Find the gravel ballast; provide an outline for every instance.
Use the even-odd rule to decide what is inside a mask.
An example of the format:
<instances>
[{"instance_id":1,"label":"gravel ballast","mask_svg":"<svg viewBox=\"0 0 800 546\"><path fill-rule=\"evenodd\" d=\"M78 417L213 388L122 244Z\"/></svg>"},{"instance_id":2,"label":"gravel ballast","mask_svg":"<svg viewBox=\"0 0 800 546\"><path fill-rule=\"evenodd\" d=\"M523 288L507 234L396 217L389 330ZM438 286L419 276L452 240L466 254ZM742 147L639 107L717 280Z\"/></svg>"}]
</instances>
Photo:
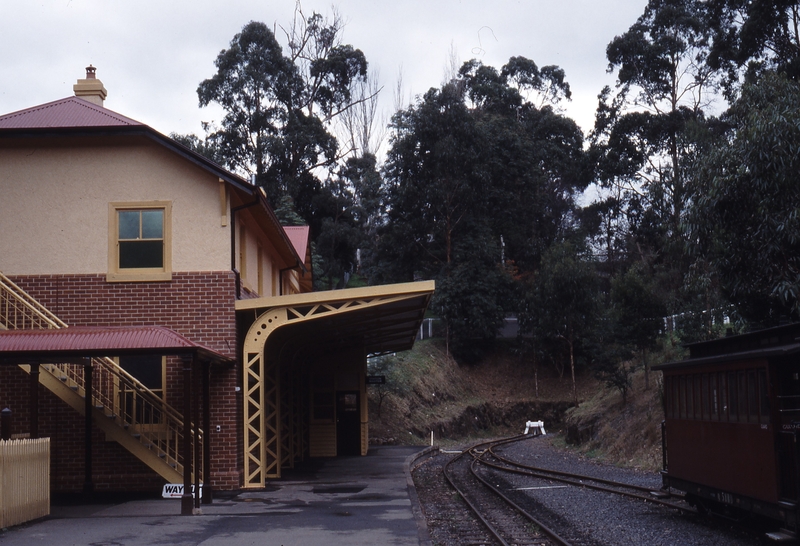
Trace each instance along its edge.
<instances>
[{"instance_id":1,"label":"gravel ballast","mask_svg":"<svg viewBox=\"0 0 800 546\"><path fill-rule=\"evenodd\" d=\"M735 546L773 544L764 537L763 531L721 518L689 514L641 501L554 482L504 473L494 475L497 486L507 490L516 490L533 499L533 503L563 516L572 525L583 529L592 543L611 545L636 544L659 545ZM463 544L462 538L471 523L466 505L448 488L440 469L453 455L441 454L422 463L412 474L433 545L447 546ZM659 473L616 467L583 457L567 450L553 446L550 436L522 440L501 448L505 457L530 465L648 487L657 490L662 486Z\"/></svg>"}]
</instances>

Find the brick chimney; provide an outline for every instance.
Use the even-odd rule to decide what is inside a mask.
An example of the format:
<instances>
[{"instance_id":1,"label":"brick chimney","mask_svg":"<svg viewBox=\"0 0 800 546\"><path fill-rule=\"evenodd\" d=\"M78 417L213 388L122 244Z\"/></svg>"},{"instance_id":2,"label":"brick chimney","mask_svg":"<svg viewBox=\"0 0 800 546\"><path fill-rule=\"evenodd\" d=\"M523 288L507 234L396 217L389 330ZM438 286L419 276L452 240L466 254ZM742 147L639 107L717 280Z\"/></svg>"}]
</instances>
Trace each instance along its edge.
<instances>
[{"instance_id":1,"label":"brick chimney","mask_svg":"<svg viewBox=\"0 0 800 546\"><path fill-rule=\"evenodd\" d=\"M107 95L107 91L100 80L96 78L96 68L90 65L86 69L86 79L79 79L73 87L74 92L76 96L102 107L105 99Z\"/></svg>"}]
</instances>

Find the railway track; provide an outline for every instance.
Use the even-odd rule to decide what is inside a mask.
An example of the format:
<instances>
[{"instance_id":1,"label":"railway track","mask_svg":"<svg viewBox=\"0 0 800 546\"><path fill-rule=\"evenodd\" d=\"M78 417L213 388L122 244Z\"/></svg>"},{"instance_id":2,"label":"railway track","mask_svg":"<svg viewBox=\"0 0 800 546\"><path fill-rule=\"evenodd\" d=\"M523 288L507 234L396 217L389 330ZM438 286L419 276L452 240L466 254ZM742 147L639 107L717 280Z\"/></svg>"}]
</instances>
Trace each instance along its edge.
<instances>
[{"instance_id":1,"label":"railway track","mask_svg":"<svg viewBox=\"0 0 800 546\"><path fill-rule=\"evenodd\" d=\"M511 487L509 481L513 475L524 476L543 489L558 487L579 487L609 493L694 513L685 507L654 496L654 492L648 488L525 465L502 455L503 446L529 438L533 435L523 435L506 439L478 444L454 457L442 468L445 478L471 509L483 526L480 531L473 531L463 537L465 544L602 546L602 542L592 537L586 529L572 523L565 517L536 500L536 495L519 489L537 489Z\"/></svg>"}]
</instances>

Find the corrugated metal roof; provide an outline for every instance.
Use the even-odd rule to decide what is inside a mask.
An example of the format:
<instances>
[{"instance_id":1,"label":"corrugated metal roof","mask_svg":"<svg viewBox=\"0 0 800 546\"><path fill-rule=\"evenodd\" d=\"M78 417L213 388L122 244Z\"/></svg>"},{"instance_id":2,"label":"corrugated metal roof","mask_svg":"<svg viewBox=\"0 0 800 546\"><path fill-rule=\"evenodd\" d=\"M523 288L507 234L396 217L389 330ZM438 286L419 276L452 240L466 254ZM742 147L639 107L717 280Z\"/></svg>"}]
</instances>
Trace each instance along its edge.
<instances>
[{"instance_id":1,"label":"corrugated metal roof","mask_svg":"<svg viewBox=\"0 0 800 546\"><path fill-rule=\"evenodd\" d=\"M0 116L0 129L30 129L53 128L102 127L121 126L140 126L144 124L80 98L73 96Z\"/></svg>"},{"instance_id":2,"label":"corrugated metal roof","mask_svg":"<svg viewBox=\"0 0 800 546\"><path fill-rule=\"evenodd\" d=\"M206 360L229 363L230 359L194 342L169 329L156 326L140 326L136 327L72 327L60 329L40 330L8 330L0 331L0 359L32 357L45 358L57 355L78 357L101 356L114 356L133 353L168 354L198 354Z\"/></svg>"}]
</instances>

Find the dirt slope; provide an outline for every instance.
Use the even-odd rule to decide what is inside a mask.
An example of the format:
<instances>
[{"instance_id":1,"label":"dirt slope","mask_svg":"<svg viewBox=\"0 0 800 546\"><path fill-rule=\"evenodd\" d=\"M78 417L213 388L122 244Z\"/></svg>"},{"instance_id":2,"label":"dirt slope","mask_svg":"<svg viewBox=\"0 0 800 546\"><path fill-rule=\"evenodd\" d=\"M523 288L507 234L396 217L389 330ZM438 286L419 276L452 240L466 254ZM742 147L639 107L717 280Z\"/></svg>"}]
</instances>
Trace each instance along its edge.
<instances>
[{"instance_id":1,"label":"dirt slope","mask_svg":"<svg viewBox=\"0 0 800 546\"><path fill-rule=\"evenodd\" d=\"M615 463L654 469L660 464L660 423L663 417L657 374L651 374L651 388L645 392L641 372L634 377L634 385L624 406L619 392L607 388L586 372L578 377L579 407L573 408L570 376L560 377L552 370L541 370L537 380L530 363L520 361L509 346L500 345L495 353L476 365L460 365L448 356L442 340L434 339L416 343L414 350L371 362L370 373L386 376L386 385L369 385L370 441L374 444L428 444L433 430L435 444L442 446L465 443L474 439L521 433L527 420L543 420L549 433L562 433L560 442L564 446L567 438L580 444L577 449L591 456L598 456Z\"/></svg>"}]
</instances>

